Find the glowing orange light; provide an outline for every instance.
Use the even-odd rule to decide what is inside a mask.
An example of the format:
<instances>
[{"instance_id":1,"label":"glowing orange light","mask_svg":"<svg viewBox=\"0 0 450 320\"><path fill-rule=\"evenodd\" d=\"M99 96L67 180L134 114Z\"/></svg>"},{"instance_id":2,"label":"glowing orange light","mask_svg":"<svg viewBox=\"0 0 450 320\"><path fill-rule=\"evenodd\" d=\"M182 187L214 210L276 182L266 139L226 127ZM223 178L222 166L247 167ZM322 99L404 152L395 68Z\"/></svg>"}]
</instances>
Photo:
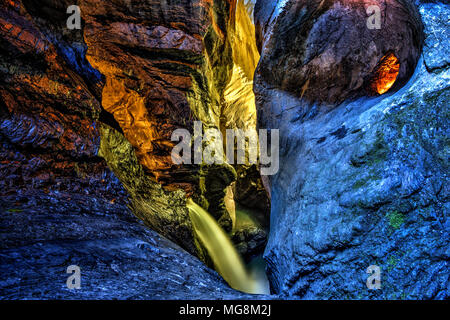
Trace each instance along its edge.
<instances>
[{"instance_id":1,"label":"glowing orange light","mask_svg":"<svg viewBox=\"0 0 450 320\"><path fill-rule=\"evenodd\" d=\"M381 95L388 91L392 86L395 82L399 73L400 64L398 59L393 53L389 53L382 58L375 71L375 75L372 84L371 82L371 87L373 91Z\"/></svg>"}]
</instances>

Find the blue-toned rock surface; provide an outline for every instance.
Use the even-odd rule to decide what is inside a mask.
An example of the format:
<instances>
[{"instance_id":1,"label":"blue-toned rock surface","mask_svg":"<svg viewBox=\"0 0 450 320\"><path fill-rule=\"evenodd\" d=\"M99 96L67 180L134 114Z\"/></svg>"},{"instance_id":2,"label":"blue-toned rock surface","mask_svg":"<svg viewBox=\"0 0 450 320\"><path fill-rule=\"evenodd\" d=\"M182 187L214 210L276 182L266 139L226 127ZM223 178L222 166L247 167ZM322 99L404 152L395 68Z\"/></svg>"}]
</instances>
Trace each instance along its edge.
<instances>
[{"instance_id":1,"label":"blue-toned rock surface","mask_svg":"<svg viewBox=\"0 0 450 320\"><path fill-rule=\"evenodd\" d=\"M271 180L271 229L265 255L268 265L269 277L275 291L283 295L312 299L449 299L449 285L450 223L448 218L449 210L449 97L450 75L448 65L448 28L449 5L437 2L420 5L419 9L425 26L425 43L422 56L411 79L401 89L376 97L363 97L358 100L335 105L330 112L311 105L285 91L275 89L258 77L255 87L260 115L260 127L280 128L280 171ZM369 290L365 283L369 275L365 272L371 264L381 267L381 290Z\"/></svg>"},{"instance_id":2,"label":"blue-toned rock surface","mask_svg":"<svg viewBox=\"0 0 450 320\"><path fill-rule=\"evenodd\" d=\"M448 25L448 5L439 4L439 3L425 3L420 6L420 13L422 14L425 27L425 31L427 35L425 42L424 58L426 67L430 71L434 71L438 69L448 68L450 64L450 45L448 39L450 35L450 31Z\"/></svg>"},{"instance_id":3,"label":"blue-toned rock surface","mask_svg":"<svg viewBox=\"0 0 450 320\"><path fill-rule=\"evenodd\" d=\"M186 93L200 89L194 100L208 113L215 114L203 85L193 87L192 81L212 80L223 87L229 76L232 50L224 33L233 2L199 0L167 6L166 1L151 0L138 2L85 0L79 2L83 12L83 30L68 32L66 26L68 0L55 1L10 0L0 4L0 254L0 299L211 299L270 298L242 294L231 289L214 271L173 243L140 224L129 213L126 200L130 194L137 194L137 205L152 207L152 215L139 215L142 220L192 253L196 253L184 204L185 195L178 191L163 194L160 184L140 177L153 174L142 170L119 123L103 108L105 77L86 60L86 53L114 80L111 92L123 87L148 100L146 106L157 132L167 138L182 123L192 120ZM261 128L280 128L280 172L270 179L272 200L270 238L265 252L272 289L282 297L313 299L449 299L449 119L449 5L437 0L416 0L417 10L411 5L413 0L374 1L390 12L387 29L366 30L364 0L258 0L255 9L256 32L262 57L254 82ZM388 49L396 51L400 62L399 77L392 90L381 96L367 90L375 67ZM163 169L162 182L195 193L197 177L189 169L178 172ZM242 252L258 251L266 235L255 228L236 232L233 238ZM207 186L218 191L206 196L222 210L223 187L229 184L227 172L214 168L207 172L219 182L208 180ZM258 172L248 172L253 176L236 184L244 201L265 203L265 197L250 198ZM66 285L68 265L81 267L81 290L69 290ZM381 267L381 290L369 290L366 285L368 266ZM157 139L154 156L169 155L170 147ZM103 142L103 155L122 182L109 170L98 153ZM208 59L216 69L211 76L202 65ZM205 32L207 47L213 51L207 59L202 48ZM133 185L126 192L120 183Z\"/></svg>"},{"instance_id":4,"label":"blue-toned rock surface","mask_svg":"<svg viewBox=\"0 0 450 320\"><path fill-rule=\"evenodd\" d=\"M38 192L0 198L0 299L254 299L259 297L240 293L230 288L216 272L205 266L202 262L171 242L145 227L134 218L126 206L80 194L54 193L46 194ZM69 276L65 271L69 265L78 265L81 270L81 289L68 289L66 283Z\"/></svg>"}]
</instances>

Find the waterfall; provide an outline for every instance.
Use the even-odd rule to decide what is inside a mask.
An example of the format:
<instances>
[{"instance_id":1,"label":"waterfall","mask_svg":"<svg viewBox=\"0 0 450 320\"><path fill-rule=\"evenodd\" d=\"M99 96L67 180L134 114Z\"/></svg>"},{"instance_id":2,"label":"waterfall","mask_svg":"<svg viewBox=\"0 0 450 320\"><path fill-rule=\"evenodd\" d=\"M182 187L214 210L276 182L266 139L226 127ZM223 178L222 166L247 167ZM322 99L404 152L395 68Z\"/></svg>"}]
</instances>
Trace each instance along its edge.
<instances>
[{"instance_id":1,"label":"waterfall","mask_svg":"<svg viewBox=\"0 0 450 320\"><path fill-rule=\"evenodd\" d=\"M229 238L221 228L213 217L207 212L190 199L187 199L187 205L195 233L207 251L213 262L216 270L232 288L243 292L257 294L265 293L259 282L250 275L245 266L241 258Z\"/></svg>"}]
</instances>

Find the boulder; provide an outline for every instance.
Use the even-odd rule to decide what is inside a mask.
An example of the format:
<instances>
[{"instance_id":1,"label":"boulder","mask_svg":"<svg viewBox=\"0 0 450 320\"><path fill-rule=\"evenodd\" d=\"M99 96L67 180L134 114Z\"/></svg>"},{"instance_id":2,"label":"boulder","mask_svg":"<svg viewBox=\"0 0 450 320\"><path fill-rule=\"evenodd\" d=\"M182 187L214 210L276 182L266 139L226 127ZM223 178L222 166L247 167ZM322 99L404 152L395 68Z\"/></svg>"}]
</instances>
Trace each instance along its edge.
<instances>
[{"instance_id":1,"label":"boulder","mask_svg":"<svg viewBox=\"0 0 450 320\"><path fill-rule=\"evenodd\" d=\"M270 179L271 205L271 223L269 241L264 253L273 291L282 295L311 299L449 299L448 252L449 235L448 126L449 72L446 53L448 28L434 17L449 14L449 6L440 2L420 4L418 9L409 1L387 1L381 11L387 25L379 31L366 30L363 20L366 1L268 1L260 0L256 7L256 19L262 56L255 81L255 91L260 127L280 129L280 171ZM391 50L399 58L400 66L397 82L390 91L381 95L364 91L364 82L351 80L364 79L376 69L377 61ZM366 284L374 265L381 269L381 290L370 289ZM312 77L308 86L301 90L308 76ZM419 12L425 28L422 34ZM422 37L425 41L422 56Z\"/></svg>"}]
</instances>

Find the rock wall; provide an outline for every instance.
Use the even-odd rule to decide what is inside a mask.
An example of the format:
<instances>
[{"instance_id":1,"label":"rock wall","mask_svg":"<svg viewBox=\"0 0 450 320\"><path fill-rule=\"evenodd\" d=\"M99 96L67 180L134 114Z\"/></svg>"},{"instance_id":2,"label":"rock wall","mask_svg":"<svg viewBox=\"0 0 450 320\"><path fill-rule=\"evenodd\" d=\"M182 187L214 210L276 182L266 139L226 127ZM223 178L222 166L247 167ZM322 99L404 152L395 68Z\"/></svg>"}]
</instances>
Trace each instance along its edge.
<instances>
[{"instance_id":1,"label":"rock wall","mask_svg":"<svg viewBox=\"0 0 450 320\"><path fill-rule=\"evenodd\" d=\"M81 35L68 32L65 28L66 16L64 3L59 2L50 10L46 5L51 1L46 1L38 6L31 1L2 1L0 8L1 59L0 76L0 194L20 194L30 188L43 189L49 192L69 192L90 194L106 198L124 200L126 196L120 184L97 153L100 141L97 121L103 116L99 100L102 83L101 75L91 67L84 57L85 47Z\"/></svg>"},{"instance_id":2,"label":"rock wall","mask_svg":"<svg viewBox=\"0 0 450 320\"><path fill-rule=\"evenodd\" d=\"M400 70L393 89L403 86L412 74L417 63L423 41L421 21L417 12L410 1L367 1L363 0L355 1L346 0L332 1L300 0L296 1L259 1L256 10L256 18L259 46L262 52L258 75L267 83L312 103L317 102L335 105L347 99L370 95L374 69L384 56L389 53L394 53L400 64ZM380 10L381 29L369 29L367 25L369 19L365 9L372 5L377 5Z\"/></svg>"},{"instance_id":3,"label":"rock wall","mask_svg":"<svg viewBox=\"0 0 450 320\"><path fill-rule=\"evenodd\" d=\"M165 1L62 1L0 0L0 96L0 192L19 207L30 197L38 204L37 188L58 201L58 207L88 194L109 208L118 202L121 211L129 199L132 210L145 224L208 262L208 257L194 236L184 203L189 196L212 213L225 229L232 232L233 199L265 212L269 203L256 167L223 165L173 166L170 160L172 130L182 127L192 131L193 120L201 120L206 128L280 128L280 172L268 181L272 198L270 238L265 255L273 291L284 295L305 298L376 298L448 298L448 120L449 47L447 39L449 6L438 1L413 3L407 0L376 1L382 10L382 29L367 30L365 7L369 1L259 0L255 6L256 38L248 13L252 6L239 1L180 1L176 6ZM371 88L380 77L379 69L390 54L395 55L398 72L392 86L381 96ZM264 244L265 233L251 227L247 230L235 230L234 238L245 255ZM82 30L68 30L66 8L77 3L82 11ZM372 264L381 267L382 290L368 290L366 268ZM255 90L259 116L257 125L252 86ZM259 58L255 41L262 56L254 78L253 71Z\"/></svg>"},{"instance_id":4,"label":"rock wall","mask_svg":"<svg viewBox=\"0 0 450 320\"><path fill-rule=\"evenodd\" d=\"M268 201L256 167L223 164L173 165L170 152L176 143L171 141L172 131L183 127L193 133L193 121L201 120L205 129L256 128L256 111L252 89L253 72L259 57L255 45L253 27L248 10L252 8L241 1L180 1L174 4L163 1L97 1L93 0L65 1L46 0L39 3L27 0L9 1L0 1L1 45L0 116L1 162L0 171L2 194L35 188L50 191L79 192L102 196L125 203L129 197L132 211L150 227L207 261L201 246L195 239L185 205L186 197L192 197L215 217L227 232L234 232L234 200L251 199L247 204L267 213ZM79 5L81 12L81 30L68 30L66 23L69 16L66 11L70 5ZM258 229L259 247L265 241Z\"/></svg>"},{"instance_id":5,"label":"rock wall","mask_svg":"<svg viewBox=\"0 0 450 320\"><path fill-rule=\"evenodd\" d=\"M124 184L132 199L133 211L151 227L184 247L191 252L203 256L201 248L196 251L184 199L191 197L209 211L226 231L233 232L234 216L233 205L227 206L224 200L226 196L233 201L232 186L236 194L243 195L238 191L246 188L247 194L254 190L258 193L254 198L268 201L258 175L248 175L254 168L238 167L243 177L237 185L230 185L238 179L234 168L226 163L222 164L174 165L171 158L171 152L176 143L171 141L171 135L176 129L184 128L193 133L193 124L196 119L202 121L204 130L215 128L223 131L227 128L256 128L256 112L252 87L253 72L259 59L253 39L245 39L246 34L253 35L251 22L242 1L191 1L170 5L163 1L130 2L122 1L95 6L96 1L80 1L85 23L84 35L87 45L87 60L107 78L102 94L102 108L114 116L124 135L135 151L138 162L143 171L124 165L128 162L119 149L101 150L109 165ZM108 142L116 139L114 131L102 130L102 138L109 147L114 148ZM250 52L234 49L234 44L250 47ZM208 141L202 145L221 143ZM145 183L137 183L144 177ZM254 179L256 183L251 184L249 179Z\"/></svg>"},{"instance_id":6,"label":"rock wall","mask_svg":"<svg viewBox=\"0 0 450 320\"><path fill-rule=\"evenodd\" d=\"M14 195L0 197L0 225L2 229L0 236L0 272L5 275L0 281L0 298L11 300L61 299L68 300L128 300L253 299L270 299L270 296L258 296L246 294L231 289L221 277L199 260L157 233L143 226L127 209L125 205L107 201L83 194L73 194L70 202L63 194L48 194L38 191L31 194L22 203L17 203ZM80 266L81 278L81 288L77 290L68 289L66 285L68 275L65 271L70 264Z\"/></svg>"},{"instance_id":7,"label":"rock wall","mask_svg":"<svg viewBox=\"0 0 450 320\"><path fill-rule=\"evenodd\" d=\"M363 10L366 1L340 1L328 6L326 1L261 1L256 6L257 31L262 56L254 82L260 127L280 128L280 171L270 180L271 198L271 228L265 257L273 290L279 294L310 299L445 299L449 297L448 251L449 235L448 133L449 99L448 28L443 17L449 15L449 5L442 3L419 3L418 12L410 1L386 1L381 5L387 26L372 34L359 28L364 21L346 25L347 21L355 21ZM383 95L368 95L361 81L356 97L352 94L355 83L349 80L373 72L377 60L385 54L390 49L399 57L402 70L392 89ZM381 267L381 290L368 290L366 269L372 265ZM334 59L341 54L340 40L347 44L350 50L361 48L360 54L349 60ZM322 26L339 31L331 33L324 50L315 46L322 37ZM378 46L378 37L398 37L406 41L401 48L387 40ZM300 79L314 71L314 78L306 88L303 80L291 85L289 74ZM290 45L291 36L274 31L291 27L290 33L298 35L298 41ZM419 11L423 22L425 41L421 55L421 22L415 18ZM389 20L396 13L411 15L412 19ZM276 49L287 53L274 60ZM315 70L311 65L315 59L332 64L315 64ZM362 45L357 41L362 40L376 45ZM276 74L272 79L267 76L270 69ZM295 66L296 70L284 69L286 65ZM318 84L319 79L325 79L323 88ZM336 84L328 86L330 78ZM345 41L355 39L355 44Z\"/></svg>"}]
</instances>

